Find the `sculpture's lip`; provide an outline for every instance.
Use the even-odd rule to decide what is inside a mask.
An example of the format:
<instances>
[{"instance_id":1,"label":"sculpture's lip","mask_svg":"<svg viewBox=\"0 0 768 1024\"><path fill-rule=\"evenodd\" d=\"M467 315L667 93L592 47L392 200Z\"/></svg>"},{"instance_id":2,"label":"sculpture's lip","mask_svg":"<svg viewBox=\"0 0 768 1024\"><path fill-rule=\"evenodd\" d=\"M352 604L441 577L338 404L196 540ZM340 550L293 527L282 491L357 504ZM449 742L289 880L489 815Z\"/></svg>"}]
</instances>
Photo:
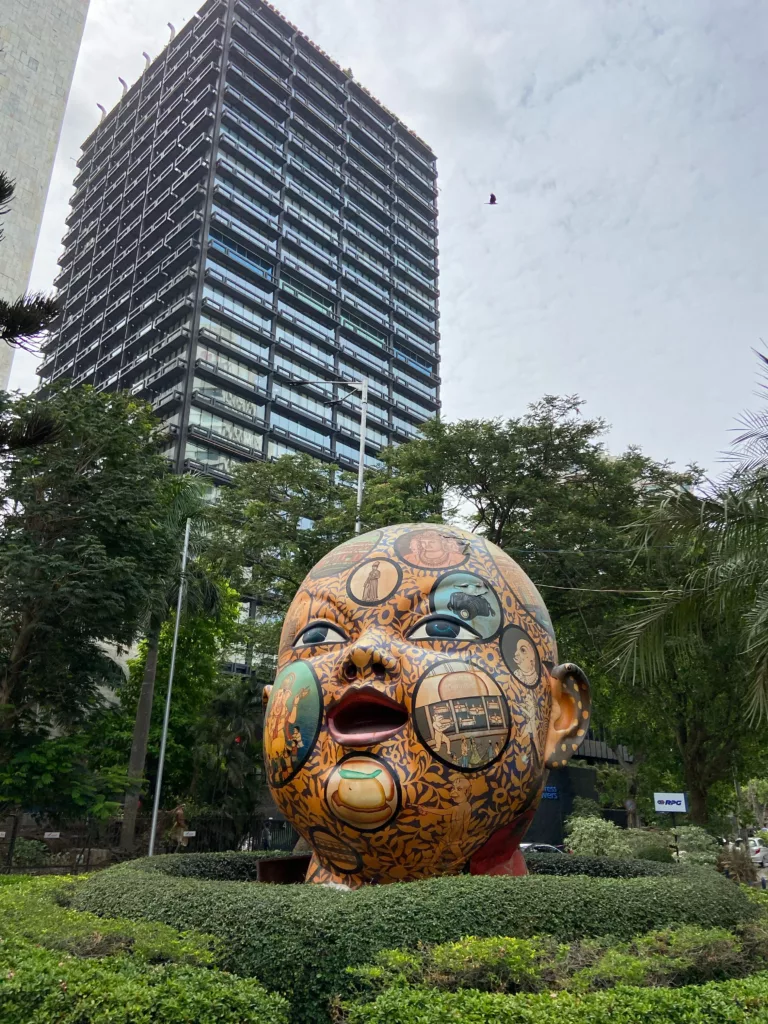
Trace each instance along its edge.
<instances>
[{"instance_id":1,"label":"sculpture's lip","mask_svg":"<svg viewBox=\"0 0 768 1024\"><path fill-rule=\"evenodd\" d=\"M342 745L353 746L367 746L388 739L402 728L408 720L408 713L402 704L391 699L370 685L348 690L341 699L332 704L328 710L327 715L329 730L334 740Z\"/></svg>"}]
</instances>

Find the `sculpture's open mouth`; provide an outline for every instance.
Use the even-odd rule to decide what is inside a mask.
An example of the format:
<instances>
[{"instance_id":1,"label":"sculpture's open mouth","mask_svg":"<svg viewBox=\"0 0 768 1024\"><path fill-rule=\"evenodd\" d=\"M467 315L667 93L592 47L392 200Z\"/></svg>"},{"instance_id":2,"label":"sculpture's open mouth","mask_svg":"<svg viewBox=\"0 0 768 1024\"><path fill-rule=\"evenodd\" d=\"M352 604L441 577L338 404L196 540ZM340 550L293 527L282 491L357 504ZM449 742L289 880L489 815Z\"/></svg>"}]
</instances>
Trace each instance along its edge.
<instances>
[{"instance_id":1,"label":"sculpture's open mouth","mask_svg":"<svg viewBox=\"0 0 768 1024\"><path fill-rule=\"evenodd\" d=\"M328 710L328 721L330 733L336 742L351 746L366 746L387 739L404 726L408 719L408 714L403 706L371 687L363 687L358 689L350 690Z\"/></svg>"}]
</instances>

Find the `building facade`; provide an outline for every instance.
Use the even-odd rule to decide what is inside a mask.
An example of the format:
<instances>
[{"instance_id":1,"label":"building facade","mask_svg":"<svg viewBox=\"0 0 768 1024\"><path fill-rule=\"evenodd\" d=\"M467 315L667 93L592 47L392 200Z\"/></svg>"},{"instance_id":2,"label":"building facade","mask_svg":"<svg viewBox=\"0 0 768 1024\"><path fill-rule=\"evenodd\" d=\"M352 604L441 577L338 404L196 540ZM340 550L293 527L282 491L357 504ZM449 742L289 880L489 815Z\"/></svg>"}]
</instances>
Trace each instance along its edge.
<instances>
[{"instance_id":1,"label":"building facade","mask_svg":"<svg viewBox=\"0 0 768 1024\"><path fill-rule=\"evenodd\" d=\"M16 181L16 193L10 212L3 217L4 238L0 247L0 298L13 301L27 290L65 109L88 8L88 0L2 0L0 15L0 169ZM7 386L14 351L6 345L0 345L0 390Z\"/></svg>"},{"instance_id":2,"label":"building facade","mask_svg":"<svg viewBox=\"0 0 768 1024\"><path fill-rule=\"evenodd\" d=\"M174 439L168 454L178 471L193 470L225 483L238 463L300 450L351 469L358 464L360 396L333 379L370 382L366 458L373 465L381 445L407 440L440 409L435 158L428 146L272 7L257 0L208 0L84 142L58 279L63 313L39 373L47 380L63 379L104 389L126 388L150 400Z\"/></svg>"}]
</instances>

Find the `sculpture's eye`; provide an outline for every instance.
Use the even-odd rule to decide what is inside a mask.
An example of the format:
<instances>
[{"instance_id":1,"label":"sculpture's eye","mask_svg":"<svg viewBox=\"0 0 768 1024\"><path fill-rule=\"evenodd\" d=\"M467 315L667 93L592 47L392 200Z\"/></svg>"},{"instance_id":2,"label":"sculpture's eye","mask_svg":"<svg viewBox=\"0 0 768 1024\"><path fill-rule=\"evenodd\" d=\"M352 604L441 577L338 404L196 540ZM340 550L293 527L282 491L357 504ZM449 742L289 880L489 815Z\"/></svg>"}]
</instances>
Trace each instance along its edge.
<instances>
[{"instance_id":1,"label":"sculpture's eye","mask_svg":"<svg viewBox=\"0 0 768 1024\"><path fill-rule=\"evenodd\" d=\"M479 640L479 633L450 616L440 615L434 615L424 619L414 627L408 635L408 640L444 640L448 641L463 640Z\"/></svg>"},{"instance_id":2,"label":"sculpture's eye","mask_svg":"<svg viewBox=\"0 0 768 1024\"><path fill-rule=\"evenodd\" d=\"M312 623L304 629L294 642L294 648L307 647L321 645L342 643L347 642L348 638L341 628L332 623L320 621Z\"/></svg>"}]
</instances>

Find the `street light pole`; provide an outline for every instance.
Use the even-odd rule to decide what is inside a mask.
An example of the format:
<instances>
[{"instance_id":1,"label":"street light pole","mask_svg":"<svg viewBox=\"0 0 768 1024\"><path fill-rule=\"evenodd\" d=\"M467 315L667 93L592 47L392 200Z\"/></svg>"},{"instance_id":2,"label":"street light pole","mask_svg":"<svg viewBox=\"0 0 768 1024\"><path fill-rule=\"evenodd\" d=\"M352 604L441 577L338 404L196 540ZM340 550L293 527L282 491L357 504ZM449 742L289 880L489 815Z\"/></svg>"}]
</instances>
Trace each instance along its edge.
<instances>
[{"instance_id":1,"label":"street light pole","mask_svg":"<svg viewBox=\"0 0 768 1024\"><path fill-rule=\"evenodd\" d=\"M153 856L156 838L158 817L168 732L173 681L180 623L185 587L185 576L188 554L191 525L191 520L189 517L186 522L177 605L168 682L162 730L161 744L157 776L154 795L150 838L148 856Z\"/></svg>"},{"instance_id":2,"label":"street light pole","mask_svg":"<svg viewBox=\"0 0 768 1024\"><path fill-rule=\"evenodd\" d=\"M366 378L356 381L352 380L338 379L323 379L303 381L300 383L309 385L322 384L342 384L355 389L359 389L361 393L360 436L356 509L355 534L360 534L362 523L362 503L364 487L365 450L366 438L369 382ZM331 399L327 404L335 404L345 399Z\"/></svg>"}]
</instances>

